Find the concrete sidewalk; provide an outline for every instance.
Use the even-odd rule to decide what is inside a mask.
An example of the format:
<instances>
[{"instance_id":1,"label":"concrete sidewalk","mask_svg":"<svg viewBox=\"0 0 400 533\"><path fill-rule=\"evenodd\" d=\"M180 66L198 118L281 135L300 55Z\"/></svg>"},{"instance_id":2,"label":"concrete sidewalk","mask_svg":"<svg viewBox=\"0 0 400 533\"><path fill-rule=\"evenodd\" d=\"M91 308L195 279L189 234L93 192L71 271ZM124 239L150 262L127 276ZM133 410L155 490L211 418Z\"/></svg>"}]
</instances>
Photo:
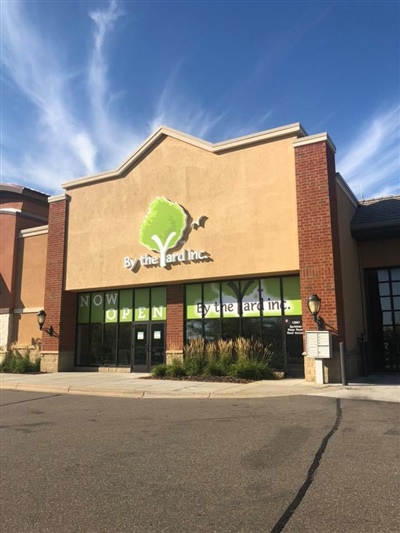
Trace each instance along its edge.
<instances>
[{"instance_id":1,"label":"concrete sidewalk","mask_svg":"<svg viewBox=\"0 0 400 533\"><path fill-rule=\"evenodd\" d=\"M330 384L318 385L314 383L308 383L301 379L288 379L272 381L262 381L244 384L145 379L146 374L78 372L68 373L30 374L0 374L0 389L5 390L31 391L52 393L141 398L201 398L205 399L216 398L261 398L296 395L308 395L338 398L396 402L400 403L400 375L375 375L360 379L344 387L338 384Z\"/></svg>"}]
</instances>

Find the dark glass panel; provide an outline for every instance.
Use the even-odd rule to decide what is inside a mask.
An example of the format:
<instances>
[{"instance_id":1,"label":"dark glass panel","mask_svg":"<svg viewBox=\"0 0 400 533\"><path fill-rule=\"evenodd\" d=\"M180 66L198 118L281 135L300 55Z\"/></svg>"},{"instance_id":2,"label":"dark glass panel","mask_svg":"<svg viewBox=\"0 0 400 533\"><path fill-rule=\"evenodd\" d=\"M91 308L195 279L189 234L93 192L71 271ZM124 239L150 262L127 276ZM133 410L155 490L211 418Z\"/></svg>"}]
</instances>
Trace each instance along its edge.
<instances>
[{"instance_id":1,"label":"dark glass panel","mask_svg":"<svg viewBox=\"0 0 400 533\"><path fill-rule=\"evenodd\" d=\"M215 341L219 339L221 334L221 321L219 320L212 319L208 320L204 320L204 336L205 340L210 341Z\"/></svg>"},{"instance_id":2,"label":"dark glass panel","mask_svg":"<svg viewBox=\"0 0 400 533\"><path fill-rule=\"evenodd\" d=\"M202 338L203 336L202 320L187 320L186 323L186 340L188 341L192 339L198 338Z\"/></svg>"},{"instance_id":3,"label":"dark glass panel","mask_svg":"<svg viewBox=\"0 0 400 533\"><path fill-rule=\"evenodd\" d=\"M116 365L117 341L117 323L108 323L104 325L104 339L103 343L102 364L105 365Z\"/></svg>"},{"instance_id":4,"label":"dark glass panel","mask_svg":"<svg viewBox=\"0 0 400 533\"><path fill-rule=\"evenodd\" d=\"M103 356L102 335L102 324L92 324L90 330L90 365L102 365Z\"/></svg>"},{"instance_id":5,"label":"dark glass panel","mask_svg":"<svg viewBox=\"0 0 400 533\"><path fill-rule=\"evenodd\" d=\"M393 282L392 285L392 291L393 295L400 295L400 282Z\"/></svg>"},{"instance_id":6,"label":"dark glass panel","mask_svg":"<svg viewBox=\"0 0 400 533\"><path fill-rule=\"evenodd\" d=\"M290 317L285 320L286 347L287 359L288 365L295 364L302 364L304 363L302 354L303 350L303 341L302 318L300 315L295 317Z\"/></svg>"},{"instance_id":7,"label":"dark glass panel","mask_svg":"<svg viewBox=\"0 0 400 533\"><path fill-rule=\"evenodd\" d=\"M77 335L77 355L76 364L82 366L87 366L90 364L89 359L89 350L90 332L90 328L89 324L87 324L78 326Z\"/></svg>"},{"instance_id":8,"label":"dark glass panel","mask_svg":"<svg viewBox=\"0 0 400 533\"><path fill-rule=\"evenodd\" d=\"M391 277L392 281L400 281L400 268L392 268L391 271Z\"/></svg>"},{"instance_id":9,"label":"dark glass panel","mask_svg":"<svg viewBox=\"0 0 400 533\"><path fill-rule=\"evenodd\" d=\"M282 328L282 317L264 317L262 320L262 336L263 344L270 350L271 354L270 366L275 369L280 370L285 370L285 359L283 343Z\"/></svg>"},{"instance_id":10,"label":"dark glass panel","mask_svg":"<svg viewBox=\"0 0 400 533\"><path fill-rule=\"evenodd\" d=\"M260 318L242 318L241 333L242 337L250 339L253 338L258 340L262 340L261 326L261 322Z\"/></svg>"},{"instance_id":11,"label":"dark glass panel","mask_svg":"<svg viewBox=\"0 0 400 533\"><path fill-rule=\"evenodd\" d=\"M384 282L389 281L389 274L387 269L381 269L377 271L378 279L379 282Z\"/></svg>"},{"instance_id":12,"label":"dark glass panel","mask_svg":"<svg viewBox=\"0 0 400 533\"><path fill-rule=\"evenodd\" d=\"M386 312L384 312L382 313L382 317L383 325L392 325L392 312L390 311Z\"/></svg>"},{"instance_id":13,"label":"dark glass panel","mask_svg":"<svg viewBox=\"0 0 400 533\"><path fill-rule=\"evenodd\" d=\"M152 323L151 326L151 366L161 364L165 362L165 345L164 324L156 323L157 324Z\"/></svg>"},{"instance_id":14,"label":"dark glass panel","mask_svg":"<svg viewBox=\"0 0 400 533\"><path fill-rule=\"evenodd\" d=\"M222 339L226 340L233 339L237 338L239 336L240 326L240 318L225 318L227 319L222 319L221 323L222 329L221 335Z\"/></svg>"},{"instance_id":15,"label":"dark glass panel","mask_svg":"<svg viewBox=\"0 0 400 533\"><path fill-rule=\"evenodd\" d=\"M391 304L390 297L382 297L380 298L381 308L384 312L385 311L391 310Z\"/></svg>"},{"instance_id":16,"label":"dark glass panel","mask_svg":"<svg viewBox=\"0 0 400 533\"><path fill-rule=\"evenodd\" d=\"M136 324L135 327L134 352L134 362L135 366L143 366L147 365L148 346L148 342L147 335L148 329L147 324Z\"/></svg>"},{"instance_id":17,"label":"dark glass panel","mask_svg":"<svg viewBox=\"0 0 400 533\"><path fill-rule=\"evenodd\" d=\"M400 368L400 328L390 327L383 327L384 344L385 364L385 370L395 371L399 372Z\"/></svg>"},{"instance_id":18,"label":"dark glass panel","mask_svg":"<svg viewBox=\"0 0 400 533\"><path fill-rule=\"evenodd\" d=\"M390 284L388 283L380 283L379 286L379 290L380 296L390 296Z\"/></svg>"},{"instance_id":19,"label":"dark glass panel","mask_svg":"<svg viewBox=\"0 0 400 533\"><path fill-rule=\"evenodd\" d=\"M125 366L129 366L131 358L131 343L132 327L130 323L119 323L119 334L118 357L118 365Z\"/></svg>"}]
</instances>

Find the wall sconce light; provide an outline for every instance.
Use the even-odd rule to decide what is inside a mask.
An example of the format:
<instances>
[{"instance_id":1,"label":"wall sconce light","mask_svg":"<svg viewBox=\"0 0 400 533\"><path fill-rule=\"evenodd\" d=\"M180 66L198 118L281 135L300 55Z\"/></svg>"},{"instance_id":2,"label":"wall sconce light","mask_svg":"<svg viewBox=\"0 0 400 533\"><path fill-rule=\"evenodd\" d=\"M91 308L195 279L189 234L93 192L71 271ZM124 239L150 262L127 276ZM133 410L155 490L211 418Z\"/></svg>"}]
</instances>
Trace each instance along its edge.
<instances>
[{"instance_id":1,"label":"wall sconce light","mask_svg":"<svg viewBox=\"0 0 400 533\"><path fill-rule=\"evenodd\" d=\"M39 327L39 329L44 331L50 336L57 336L54 331L53 327L52 326L46 327L48 328L43 328L47 315L45 311L42 308L37 314L37 320Z\"/></svg>"},{"instance_id":2,"label":"wall sconce light","mask_svg":"<svg viewBox=\"0 0 400 533\"><path fill-rule=\"evenodd\" d=\"M320 316L319 318L318 315L321 305L321 299L319 298L317 294L313 294L307 298L307 305L310 313L312 314L314 322L318 325L318 330L322 330L323 328L323 322Z\"/></svg>"}]
</instances>

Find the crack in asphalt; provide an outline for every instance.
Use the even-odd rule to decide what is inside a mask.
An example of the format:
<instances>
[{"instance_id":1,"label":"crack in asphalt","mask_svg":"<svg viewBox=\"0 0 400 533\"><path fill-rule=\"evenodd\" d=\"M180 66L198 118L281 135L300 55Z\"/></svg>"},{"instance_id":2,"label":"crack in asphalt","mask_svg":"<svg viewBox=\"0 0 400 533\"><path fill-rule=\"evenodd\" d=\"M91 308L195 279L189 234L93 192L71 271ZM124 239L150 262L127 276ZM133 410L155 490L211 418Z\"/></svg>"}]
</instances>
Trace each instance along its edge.
<instances>
[{"instance_id":1,"label":"crack in asphalt","mask_svg":"<svg viewBox=\"0 0 400 533\"><path fill-rule=\"evenodd\" d=\"M336 399L336 419L332 428L323 439L320 446L308 471L306 479L295 497L289 505L273 528L271 529L270 533L280 533L284 528L302 501L313 481L323 455L330 439L337 430L338 429L342 419L342 412L340 399Z\"/></svg>"},{"instance_id":2,"label":"crack in asphalt","mask_svg":"<svg viewBox=\"0 0 400 533\"><path fill-rule=\"evenodd\" d=\"M53 395L42 397L34 398L23 400L13 402L2 404L0 404L0 407L3 407L17 404L35 401L38 400L56 397L58 396L62 396L62 394L53 394Z\"/></svg>"}]
</instances>

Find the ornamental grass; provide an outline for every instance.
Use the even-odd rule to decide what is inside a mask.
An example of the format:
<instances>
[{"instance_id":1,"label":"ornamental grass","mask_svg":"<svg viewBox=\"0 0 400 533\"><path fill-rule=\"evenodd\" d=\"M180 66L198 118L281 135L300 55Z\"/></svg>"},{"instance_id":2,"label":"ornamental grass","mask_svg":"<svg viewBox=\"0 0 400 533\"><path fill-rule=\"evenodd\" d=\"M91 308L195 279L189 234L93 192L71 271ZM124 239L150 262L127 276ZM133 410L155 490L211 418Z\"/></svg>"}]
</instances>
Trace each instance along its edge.
<instances>
[{"instance_id":1,"label":"ornamental grass","mask_svg":"<svg viewBox=\"0 0 400 533\"><path fill-rule=\"evenodd\" d=\"M265 345L258 340L239 337L234 340L224 340L220 339L214 342L206 342L202 339L198 338L190 340L185 347L183 360L175 358L170 365L157 365L152 372L152 376L156 378L181 378L222 377L229 377L248 380L275 379L275 375L270 363L276 353L272 345Z\"/></svg>"}]
</instances>

